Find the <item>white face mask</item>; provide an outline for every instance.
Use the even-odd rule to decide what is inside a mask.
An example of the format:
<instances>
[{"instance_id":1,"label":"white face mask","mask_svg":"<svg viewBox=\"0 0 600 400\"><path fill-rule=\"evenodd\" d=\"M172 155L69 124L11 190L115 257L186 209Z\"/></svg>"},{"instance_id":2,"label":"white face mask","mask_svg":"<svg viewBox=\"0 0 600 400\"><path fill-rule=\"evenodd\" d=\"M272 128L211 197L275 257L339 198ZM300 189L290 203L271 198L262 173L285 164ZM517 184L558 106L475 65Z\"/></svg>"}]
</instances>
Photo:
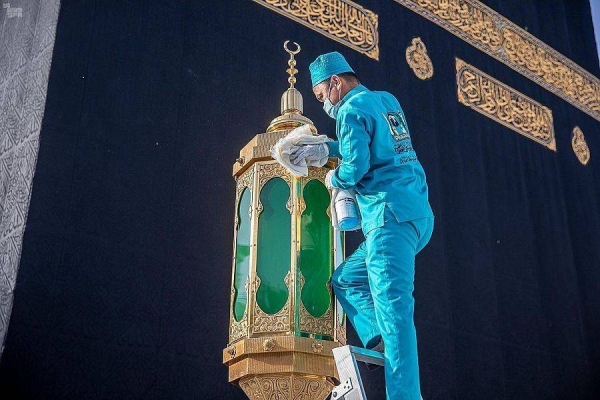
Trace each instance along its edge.
<instances>
[{"instance_id":1,"label":"white face mask","mask_svg":"<svg viewBox=\"0 0 600 400\"><path fill-rule=\"evenodd\" d=\"M332 88L332 82L330 79L330 84L328 90L328 96L324 103L323 107L324 111L332 118L336 120L339 109L339 100L337 105L333 105L330 100L330 96Z\"/></svg>"}]
</instances>

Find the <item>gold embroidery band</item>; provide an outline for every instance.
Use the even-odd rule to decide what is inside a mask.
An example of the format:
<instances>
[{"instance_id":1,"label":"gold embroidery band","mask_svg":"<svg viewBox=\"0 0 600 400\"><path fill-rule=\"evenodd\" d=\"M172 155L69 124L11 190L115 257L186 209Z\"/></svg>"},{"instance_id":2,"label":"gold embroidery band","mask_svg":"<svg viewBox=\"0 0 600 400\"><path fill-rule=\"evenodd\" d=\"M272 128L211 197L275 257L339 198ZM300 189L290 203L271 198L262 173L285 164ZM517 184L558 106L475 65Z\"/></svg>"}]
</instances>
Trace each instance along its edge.
<instances>
[{"instance_id":1,"label":"gold embroidery band","mask_svg":"<svg viewBox=\"0 0 600 400\"><path fill-rule=\"evenodd\" d=\"M568 58L553 49L493 10L476 0L394 0L400 4L421 15L498 60L562 98L589 115L600 121L600 80Z\"/></svg>"},{"instance_id":2,"label":"gold embroidery band","mask_svg":"<svg viewBox=\"0 0 600 400\"><path fill-rule=\"evenodd\" d=\"M543 145L549 149L556 151L556 143L553 122L553 118L551 110L461 60L457 58L456 63L457 94L459 101L463 104L532 140Z\"/></svg>"},{"instance_id":3,"label":"gold embroidery band","mask_svg":"<svg viewBox=\"0 0 600 400\"><path fill-rule=\"evenodd\" d=\"M349 0L252 0L320 33L329 38L345 45L376 60L379 59L378 15Z\"/></svg>"}]
</instances>

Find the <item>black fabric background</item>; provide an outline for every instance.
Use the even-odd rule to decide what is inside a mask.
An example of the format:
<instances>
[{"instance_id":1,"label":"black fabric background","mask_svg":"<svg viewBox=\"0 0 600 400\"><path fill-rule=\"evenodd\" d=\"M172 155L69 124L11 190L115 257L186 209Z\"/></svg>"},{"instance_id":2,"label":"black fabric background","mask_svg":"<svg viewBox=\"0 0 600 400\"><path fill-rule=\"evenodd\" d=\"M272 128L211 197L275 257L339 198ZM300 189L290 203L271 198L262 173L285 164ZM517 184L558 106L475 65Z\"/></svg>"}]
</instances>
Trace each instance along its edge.
<instances>
[{"instance_id":1,"label":"black fabric background","mask_svg":"<svg viewBox=\"0 0 600 400\"><path fill-rule=\"evenodd\" d=\"M319 53L341 50L367 87L396 94L406 113L416 151L427 173L437 225L430 245L418 256L415 291L422 388L424 399L591 399L600 396L600 142L599 122L448 32L390 0L360 0L360 4L379 14L381 58L375 61L248 0L210 1L159 0L127 1L62 0L39 155L9 331L0 370L0 387L20 398L89 398L224 399L245 398L240 390L227 383L227 369L220 362L227 339L234 190L231 168L240 148L279 114L279 98L287 86L284 40L300 41L298 87L305 97L305 113L322 132L333 136L334 125L311 95L308 65ZM555 153L458 103L456 93L454 57L460 58L552 109L559 150ZM600 76L588 1L571 0L489 1L485 3L595 75ZM423 38L436 69L431 81L418 80L405 62L405 50L414 36ZM571 130L580 125L592 152L589 166L581 166L570 147ZM384 399L382 370L363 373L370 399ZM357 247L361 235L348 235L349 249Z\"/></svg>"}]
</instances>

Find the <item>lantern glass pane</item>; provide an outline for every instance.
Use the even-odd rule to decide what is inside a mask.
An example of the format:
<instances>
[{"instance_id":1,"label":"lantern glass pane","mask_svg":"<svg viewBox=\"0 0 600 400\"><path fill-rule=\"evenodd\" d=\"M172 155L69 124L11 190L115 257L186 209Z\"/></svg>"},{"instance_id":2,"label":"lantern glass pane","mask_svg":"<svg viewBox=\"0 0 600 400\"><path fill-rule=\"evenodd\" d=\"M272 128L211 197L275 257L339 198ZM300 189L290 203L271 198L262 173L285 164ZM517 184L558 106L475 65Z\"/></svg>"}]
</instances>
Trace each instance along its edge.
<instances>
[{"instance_id":1,"label":"lantern glass pane","mask_svg":"<svg viewBox=\"0 0 600 400\"><path fill-rule=\"evenodd\" d=\"M305 307L310 314L316 317L322 316L328 310L331 300L331 295L327 284L331 277L333 270L332 247L332 226L327 211L330 201L330 193L320 181L315 179L306 184L303 191L303 196L306 207L301 217L301 239L300 262L299 267L305 281L301 294L301 299Z\"/></svg>"},{"instance_id":2,"label":"lantern glass pane","mask_svg":"<svg viewBox=\"0 0 600 400\"><path fill-rule=\"evenodd\" d=\"M283 308L289 296L289 291L284 279L290 270L291 252L291 215L286 206L290 196L290 189L287 183L281 178L271 178L263 187L260 193L260 199L263 209L259 216L258 232L257 267L257 274L261 282L256 294L256 300L261 309L268 314L275 314Z\"/></svg>"},{"instance_id":3,"label":"lantern glass pane","mask_svg":"<svg viewBox=\"0 0 600 400\"><path fill-rule=\"evenodd\" d=\"M249 273L250 261L250 217L249 213L251 202L251 191L247 188L243 190L238 206L237 213L239 224L237 228L237 233L235 253L234 292L234 319L239 322L242 318L246 309L248 298L247 291L245 285Z\"/></svg>"}]
</instances>

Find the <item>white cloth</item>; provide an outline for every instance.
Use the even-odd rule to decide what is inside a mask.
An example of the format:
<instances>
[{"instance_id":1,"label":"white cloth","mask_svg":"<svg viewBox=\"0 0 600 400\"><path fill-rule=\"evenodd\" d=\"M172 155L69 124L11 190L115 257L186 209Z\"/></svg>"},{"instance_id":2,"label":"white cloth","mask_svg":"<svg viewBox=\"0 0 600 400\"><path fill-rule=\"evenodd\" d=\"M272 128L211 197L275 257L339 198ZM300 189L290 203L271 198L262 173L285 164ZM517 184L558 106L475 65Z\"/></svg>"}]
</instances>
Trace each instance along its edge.
<instances>
[{"instance_id":1,"label":"white cloth","mask_svg":"<svg viewBox=\"0 0 600 400\"><path fill-rule=\"evenodd\" d=\"M291 130L286 137L280 139L271 149L271 155L276 160L293 175L297 177L304 177L308 176L308 166L312 166L321 167L327 163L329 157L324 157L317 161L307 163L305 159L300 160L298 165L294 163L290 160L290 155L302 145L315 144L322 144L331 140L325 135L313 135L308 124Z\"/></svg>"}]
</instances>

